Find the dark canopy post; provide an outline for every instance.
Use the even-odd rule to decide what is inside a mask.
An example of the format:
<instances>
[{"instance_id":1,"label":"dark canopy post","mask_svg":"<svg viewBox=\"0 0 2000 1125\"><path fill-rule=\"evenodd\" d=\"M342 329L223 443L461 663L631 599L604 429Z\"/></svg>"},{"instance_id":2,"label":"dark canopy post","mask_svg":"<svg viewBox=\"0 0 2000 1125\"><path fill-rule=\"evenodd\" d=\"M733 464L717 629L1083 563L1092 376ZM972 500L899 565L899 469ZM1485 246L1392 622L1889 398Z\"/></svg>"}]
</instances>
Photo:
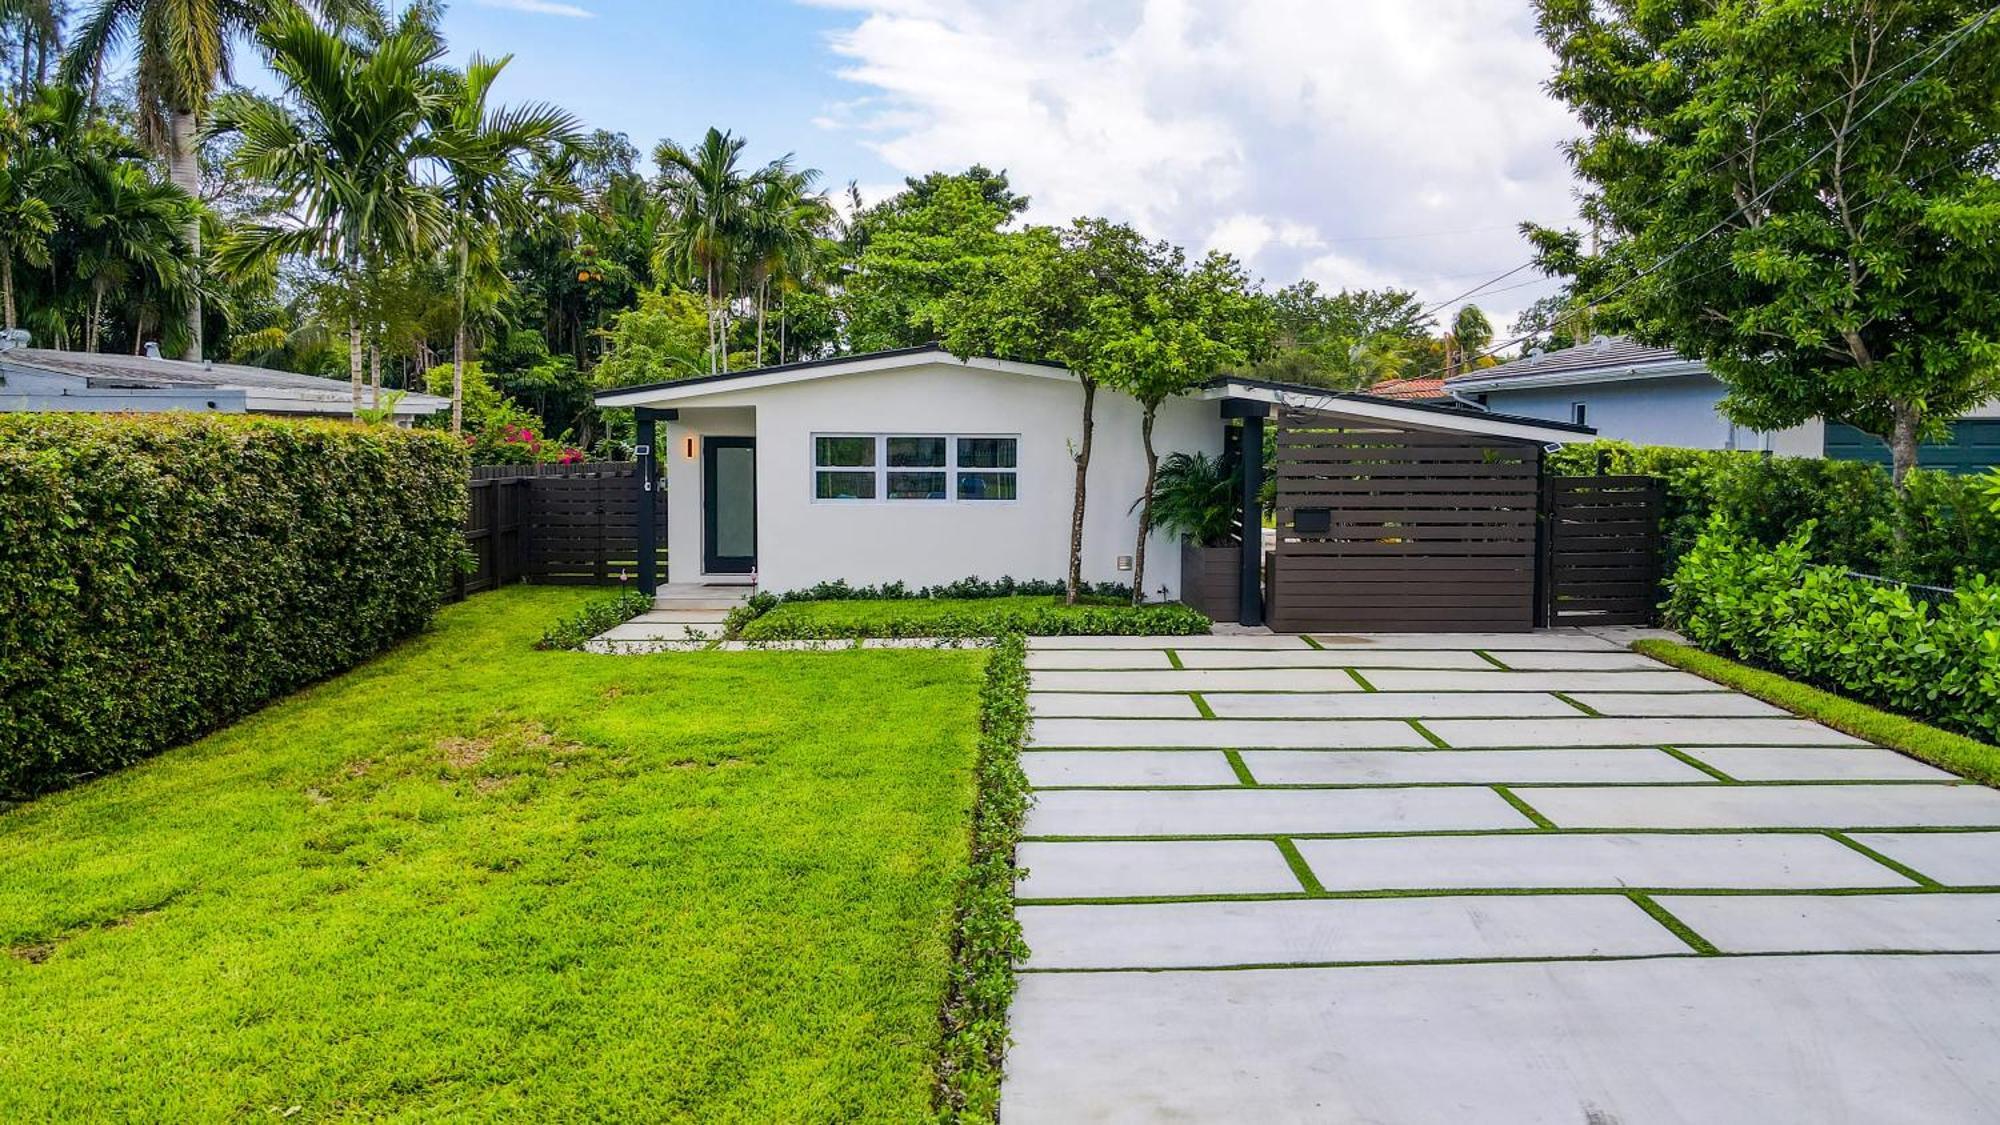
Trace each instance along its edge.
<instances>
[{"instance_id":1,"label":"dark canopy post","mask_svg":"<svg viewBox=\"0 0 2000 1125\"><path fill-rule=\"evenodd\" d=\"M636 429L636 477L639 487L637 522L639 580L639 591L650 597L657 593L657 558L658 532L656 520L657 494L657 422L664 417L671 418L672 412L635 407Z\"/></svg>"},{"instance_id":2,"label":"dark canopy post","mask_svg":"<svg viewBox=\"0 0 2000 1125\"><path fill-rule=\"evenodd\" d=\"M1232 398L1222 400L1222 419L1242 419L1242 429L1238 465L1241 532L1239 623L1246 626L1260 626L1264 621L1262 590L1262 525L1260 496L1263 480L1262 458L1264 427L1270 405L1255 400Z\"/></svg>"}]
</instances>

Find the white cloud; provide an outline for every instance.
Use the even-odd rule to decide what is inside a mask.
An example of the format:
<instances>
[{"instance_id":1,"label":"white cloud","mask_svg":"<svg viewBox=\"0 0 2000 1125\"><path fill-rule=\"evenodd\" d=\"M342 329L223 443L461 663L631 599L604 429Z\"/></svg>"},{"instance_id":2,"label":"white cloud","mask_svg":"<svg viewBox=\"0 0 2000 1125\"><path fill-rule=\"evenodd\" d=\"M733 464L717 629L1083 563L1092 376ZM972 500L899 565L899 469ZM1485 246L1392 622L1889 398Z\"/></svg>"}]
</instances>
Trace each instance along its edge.
<instances>
[{"instance_id":1,"label":"white cloud","mask_svg":"<svg viewBox=\"0 0 2000 1125\"><path fill-rule=\"evenodd\" d=\"M576 5L548 0L473 0L476 6L576 19L595 19L595 13Z\"/></svg>"},{"instance_id":2,"label":"white cloud","mask_svg":"<svg viewBox=\"0 0 2000 1125\"><path fill-rule=\"evenodd\" d=\"M857 97L827 110L823 123L856 135L896 171L911 174L978 163L1007 168L1040 222L1101 213L1196 249L1228 249L1276 284L1307 275L1328 285L1405 285L1440 301L1480 280L1448 280L1491 265L1496 273L1529 256L1512 224L1524 219L1562 223L1574 215L1568 170L1556 147L1576 126L1539 88L1552 67L1525 6L1511 0L1014 0L803 0L855 15L830 41L840 76L857 86ZM1496 294L1486 306L1501 326L1546 287Z\"/></svg>"}]
</instances>

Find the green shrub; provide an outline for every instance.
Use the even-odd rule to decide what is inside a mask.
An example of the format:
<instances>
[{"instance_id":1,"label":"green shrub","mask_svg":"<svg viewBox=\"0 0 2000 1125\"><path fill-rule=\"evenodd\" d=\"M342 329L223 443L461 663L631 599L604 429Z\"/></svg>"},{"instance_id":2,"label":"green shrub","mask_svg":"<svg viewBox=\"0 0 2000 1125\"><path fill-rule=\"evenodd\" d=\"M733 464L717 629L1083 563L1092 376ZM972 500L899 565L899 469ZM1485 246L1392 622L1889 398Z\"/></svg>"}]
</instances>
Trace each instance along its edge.
<instances>
[{"instance_id":1,"label":"green shrub","mask_svg":"<svg viewBox=\"0 0 2000 1125\"><path fill-rule=\"evenodd\" d=\"M609 629L653 608L653 599L635 589L627 589L612 597L594 600L575 612L562 618L544 632L535 646L543 650L581 650L586 642Z\"/></svg>"},{"instance_id":2,"label":"green shrub","mask_svg":"<svg viewBox=\"0 0 2000 1125\"><path fill-rule=\"evenodd\" d=\"M1760 453L1679 449L1606 441L1567 446L1548 455L1551 472L1568 475L1633 474L1658 476L1666 482L1664 567L1669 573L1717 513L1741 532L1765 546L1777 546L1808 520L1817 523L1813 558L1817 561L1924 584L1954 586L1965 573L2000 574L2000 513L1984 495L1981 478L1924 470L1912 473L1905 496L1898 498L1886 469L1869 463L1808 458L1769 457ZM1896 542L1899 522L1906 537L1900 550Z\"/></svg>"},{"instance_id":3,"label":"green shrub","mask_svg":"<svg viewBox=\"0 0 2000 1125\"><path fill-rule=\"evenodd\" d=\"M2000 586L1981 575L1968 575L1953 599L1934 606L1912 597L1904 587L1851 578L1843 567L1811 562L1811 522L1774 547L1765 547L1719 516L1681 560L1671 580L1666 619L1699 647L1759 665L1853 698L1988 741L2000 736Z\"/></svg>"},{"instance_id":4,"label":"green shrub","mask_svg":"<svg viewBox=\"0 0 2000 1125\"><path fill-rule=\"evenodd\" d=\"M219 726L278 696L350 666L427 625L465 559L466 458L447 435L336 423L174 414L142 416L0 414L0 618L0 793L26 795L111 770Z\"/></svg>"},{"instance_id":5,"label":"green shrub","mask_svg":"<svg viewBox=\"0 0 2000 1125\"><path fill-rule=\"evenodd\" d=\"M849 600L787 603L751 620L732 620L732 636L761 641L838 640L873 638L985 639L1008 633L1042 636L1067 635L1203 635L1211 629L1208 617L1177 602L1134 607L1120 602L1065 604L1048 595L984 599L893 599L881 601Z\"/></svg>"}]
</instances>

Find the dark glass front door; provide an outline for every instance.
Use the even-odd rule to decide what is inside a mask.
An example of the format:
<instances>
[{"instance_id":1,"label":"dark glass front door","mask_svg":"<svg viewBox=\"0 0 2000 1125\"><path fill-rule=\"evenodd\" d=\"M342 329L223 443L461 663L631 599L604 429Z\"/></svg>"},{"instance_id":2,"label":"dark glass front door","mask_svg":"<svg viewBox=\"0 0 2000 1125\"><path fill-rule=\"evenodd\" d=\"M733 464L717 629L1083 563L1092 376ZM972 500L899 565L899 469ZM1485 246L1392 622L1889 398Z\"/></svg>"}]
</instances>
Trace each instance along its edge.
<instances>
[{"instance_id":1,"label":"dark glass front door","mask_svg":"<svg viewBox=\"0 0 2000 1125\"><path fill-rule=\"evenodd\" d=\"M714 574L750 573L756 569L756 502L755 439L747 437L709 437L704 439L703 454L704 573Z\"/></svg>"}]
</instances>

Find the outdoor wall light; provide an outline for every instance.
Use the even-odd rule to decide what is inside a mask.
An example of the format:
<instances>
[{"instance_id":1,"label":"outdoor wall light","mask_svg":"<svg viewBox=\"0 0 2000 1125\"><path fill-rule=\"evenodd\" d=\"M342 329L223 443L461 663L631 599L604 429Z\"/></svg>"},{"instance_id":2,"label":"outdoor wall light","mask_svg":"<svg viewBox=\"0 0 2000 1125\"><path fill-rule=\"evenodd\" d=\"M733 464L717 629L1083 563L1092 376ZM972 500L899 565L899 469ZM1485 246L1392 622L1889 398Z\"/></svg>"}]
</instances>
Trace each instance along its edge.
<instances>
[{"instance_id":1,"label":"outdoor wall light","mask_svg":"<svg viewBox=\"0 0 2000 1125\"><path fill-rule=\"evenodd\" d=\"M1127 555L1120 555L1116 557L1115 566L1118 571L1131 571L1134 567L1134 561L1133 556Z\"/></svg>"},{"instance_id":2,"label":"outdoor wall light","mask_svg":"<svg viewBox=\"0 0 2000 1125\"><path fill-rule=\"evenodd\" d=\"M684 455L686 459L693 460L697 455L697 437L693 435L689 435L684 438Z\"/></svg>"}]
</instances>

